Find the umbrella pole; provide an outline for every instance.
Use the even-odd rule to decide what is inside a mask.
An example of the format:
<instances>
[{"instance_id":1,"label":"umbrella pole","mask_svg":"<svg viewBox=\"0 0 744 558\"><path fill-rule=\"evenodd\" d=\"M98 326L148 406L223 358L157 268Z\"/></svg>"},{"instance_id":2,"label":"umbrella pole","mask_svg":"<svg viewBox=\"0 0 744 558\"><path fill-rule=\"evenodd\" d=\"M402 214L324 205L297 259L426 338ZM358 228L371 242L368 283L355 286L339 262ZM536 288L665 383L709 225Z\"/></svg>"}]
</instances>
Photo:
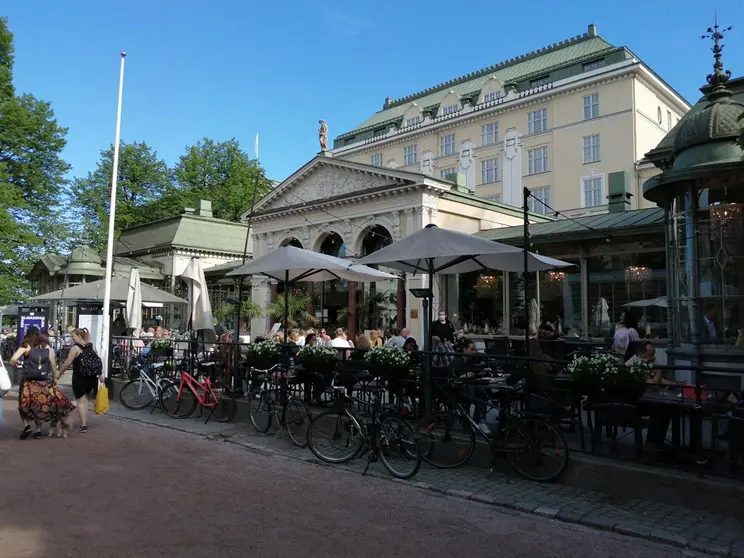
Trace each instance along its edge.
<instances>
[{"instance_id":1,"label":"umbrella pole","mask_svg":"<svg viewBox=\"0 0 744 558\"><path fill-rule=\"evenodd\" d=\"M283 325L284 331L284 340L287 344L289 335L288 328L288 321L289 317L288 315L289 311L288 304L289 273L287 269L285 272L284 291L284 321Z\"/></svg>"},{"instance_id":2,"label":"umbrella pole","mask_svg":"<svg viewBox=\"0 0 744 558\"><path fill-rule=\"evenodd\" d=\"M426 308L424 319L424 345L426 353L424 372L424 416L431 412L431 387L432 347L431 326L433 310L434 282L434 261L431 257L428 262L429 271L428 276L430 296L425 300Z\"/></svg>"},{"instance_id":3,"label":"umbrella pole","mask_svg":"<svg viewBox=\"0 0 744 558\"><path fill-rule=\"evenodd\" d=\"M529 226L528 203L530 191L526 186L523 190L523 263L524 267L523 276L523 283L525 307L525 356L529 356L529 345L530 333L529 329L530 317L530 305L527 300L528 286L528 259L529 237Z\"/></svg>"}]
</instances>

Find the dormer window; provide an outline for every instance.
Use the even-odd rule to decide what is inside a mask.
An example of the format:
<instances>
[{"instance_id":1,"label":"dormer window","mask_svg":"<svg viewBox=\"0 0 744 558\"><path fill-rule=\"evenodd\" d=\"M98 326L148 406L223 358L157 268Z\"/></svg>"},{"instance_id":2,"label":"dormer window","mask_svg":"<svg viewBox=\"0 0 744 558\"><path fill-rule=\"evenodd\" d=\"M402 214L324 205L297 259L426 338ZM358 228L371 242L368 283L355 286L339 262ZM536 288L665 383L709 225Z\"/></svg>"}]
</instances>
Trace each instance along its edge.
<instances>
[{"instance_id":1,"label":"dormer window","mask_svg":"<svg viewBox=\"0 0 744 558\"><path fill-rule=\"evenodd\" d=\"M456 113L458 110L458 106L456 105L448 105L450 106L446 106L441 109L441 115L443 116Z\"/></svg>"},{"instance_id":2,"label":"dormer window","mask_svg":"<svg viewBox=\"0 0 744 558\"><path fill-rule=\"evenodd\" d=\"M586 72L601 68L605 66L605 59L604 58L592 61L583 64L583 71Z\"/></svg>"},{"instance_id":3,"label":"dormer window","mask_svg":"<svg viewBox=\"0 0 744 558\"><path fill-rule=\"evenodd\" d=\"M410 118L406 119L405 124L406 127L414 126L419 124L421 121L421 117L419 116L415 116Z\"/></svg>"},{"instance_id":4,"label":"dormer window","mask_svg":"<svg viewBox=\"0 0 744 558\"><path fill-rule=\"evenodd\" d=\"M494 92L486 93L483 97L483 102L486 103L495 101L499 99L500 99L501 93L500 91L496 91Z\"/></svg>"},{"instance_id":5,"label":"dormer window","mask_svg":"<svg viewBox=\"0 0 744 558\"><path fill-rule=\"evenodd\" d=\"M550 83L550 76L548 75L544 75L546 76L541 76L532 80L530 80L530 88L532 88L542 86L547 84Z\"/></svg>"}]
</instances>

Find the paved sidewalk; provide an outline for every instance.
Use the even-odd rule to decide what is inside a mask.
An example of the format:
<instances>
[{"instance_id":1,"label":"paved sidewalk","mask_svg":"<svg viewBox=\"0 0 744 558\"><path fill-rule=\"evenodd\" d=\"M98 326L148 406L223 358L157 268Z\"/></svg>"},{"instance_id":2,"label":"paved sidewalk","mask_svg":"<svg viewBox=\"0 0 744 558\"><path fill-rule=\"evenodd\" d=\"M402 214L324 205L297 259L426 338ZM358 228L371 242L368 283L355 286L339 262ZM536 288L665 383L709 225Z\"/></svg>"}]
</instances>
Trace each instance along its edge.
<instances>
[{"instance_id":1,"label":"paved sidewalk","mask_svg":"<svg viewBox=\"0 0 744 558\"><path fill-rule=\"evenodd\" d=\"M418 475L409 482L390 478L381 464L372 464L368 475L406 483L419 488L484 503L660 542L714 555L744 557L744 523L727 517L651 501L613 499L601 493L559 484L540 484L498 472L487 473L482 469L467 466L452 470L439 470L424 463ZM211 421L204 425L205 417L182 420L171 419L158 410L129 411L113 401L109 416L120 419L141 422L191 433L211 439L224 441L266 454L320 464L310 451L294 447L284 434L261 436L256 433L250 424L234 423L222 424ZM358 459L340 468L361 473L366 465L366 460Z\"/></svg>"}]
</instances>

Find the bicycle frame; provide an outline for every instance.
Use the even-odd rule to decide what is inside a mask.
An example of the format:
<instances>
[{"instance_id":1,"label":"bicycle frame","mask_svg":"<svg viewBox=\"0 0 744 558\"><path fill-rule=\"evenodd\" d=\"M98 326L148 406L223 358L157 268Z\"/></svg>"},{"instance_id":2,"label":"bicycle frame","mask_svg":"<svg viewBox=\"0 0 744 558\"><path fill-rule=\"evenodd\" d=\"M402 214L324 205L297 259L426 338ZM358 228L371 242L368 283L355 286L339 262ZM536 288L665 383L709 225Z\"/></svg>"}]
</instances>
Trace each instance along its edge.
<instances>
[{"instance_id":1,"label":"bicycle frame","mask_svg":"<svg viewBox=\"0 0 744 558\"><path fill-rule=\"evenodd\" d=\"M180 401L183 393L184 387L187 387L194 395L201 406L212 409L216 408L220 398L212 388L210 379L205 376L203 384L186 372L182 370L177 400ZM212 395L213 401L206 401L207 396Z\"/></svg>"}]
</instances>

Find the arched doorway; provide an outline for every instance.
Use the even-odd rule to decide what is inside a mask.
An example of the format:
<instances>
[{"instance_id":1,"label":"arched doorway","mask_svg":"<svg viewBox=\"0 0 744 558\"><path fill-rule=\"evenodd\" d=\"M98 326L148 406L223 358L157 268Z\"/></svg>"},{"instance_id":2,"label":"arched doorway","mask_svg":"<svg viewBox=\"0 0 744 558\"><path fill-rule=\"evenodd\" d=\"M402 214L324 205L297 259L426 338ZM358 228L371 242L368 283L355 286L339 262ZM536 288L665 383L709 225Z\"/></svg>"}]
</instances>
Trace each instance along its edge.
<instances>
[{"instance_id":1,"label":"arched doorway","mask_svg":"<svg viewBox=\"0 0 744 558\"><path fill-rule=\"evenodd\" d=\"M319 291L319 302L322 314L321 319L321 326L326 327L340 325L348 327L348 298L349 286L347 281L335 280L322 283L320 289L316 286L315 291ZM346 246L342 237L337 232L330 232L322 239L319 251L324 254L342 258L346 257ZM328 332L332 337L332 332Z\"/></svg>"},{"instance_id":2,"label":"arched doorway","mask_svg":"<svg viewBox=\"0 0 744 558\"><path fill-rule=\"evenodd\" d=\"M359 318L360 330L377 329L388 329L396 325L398 286L392 281L379 281L365 284L364 288L360 290ZM389 230L381 225L374 225L366 230L362 239L360 256L364 257L393 243L393 239Z\"/></svg>"},{"instance_id":3,"label":"arched doorway","mask_svg":"<svg viewBox=\"0 0 744 558\"><path fill-rule=\"evenodd\" d=\"M296 238L292 237L288 238L281 242L281 247L287 246L291 246L302 249L303 247L302 243Z\"/></svg>"}]
</instances>

